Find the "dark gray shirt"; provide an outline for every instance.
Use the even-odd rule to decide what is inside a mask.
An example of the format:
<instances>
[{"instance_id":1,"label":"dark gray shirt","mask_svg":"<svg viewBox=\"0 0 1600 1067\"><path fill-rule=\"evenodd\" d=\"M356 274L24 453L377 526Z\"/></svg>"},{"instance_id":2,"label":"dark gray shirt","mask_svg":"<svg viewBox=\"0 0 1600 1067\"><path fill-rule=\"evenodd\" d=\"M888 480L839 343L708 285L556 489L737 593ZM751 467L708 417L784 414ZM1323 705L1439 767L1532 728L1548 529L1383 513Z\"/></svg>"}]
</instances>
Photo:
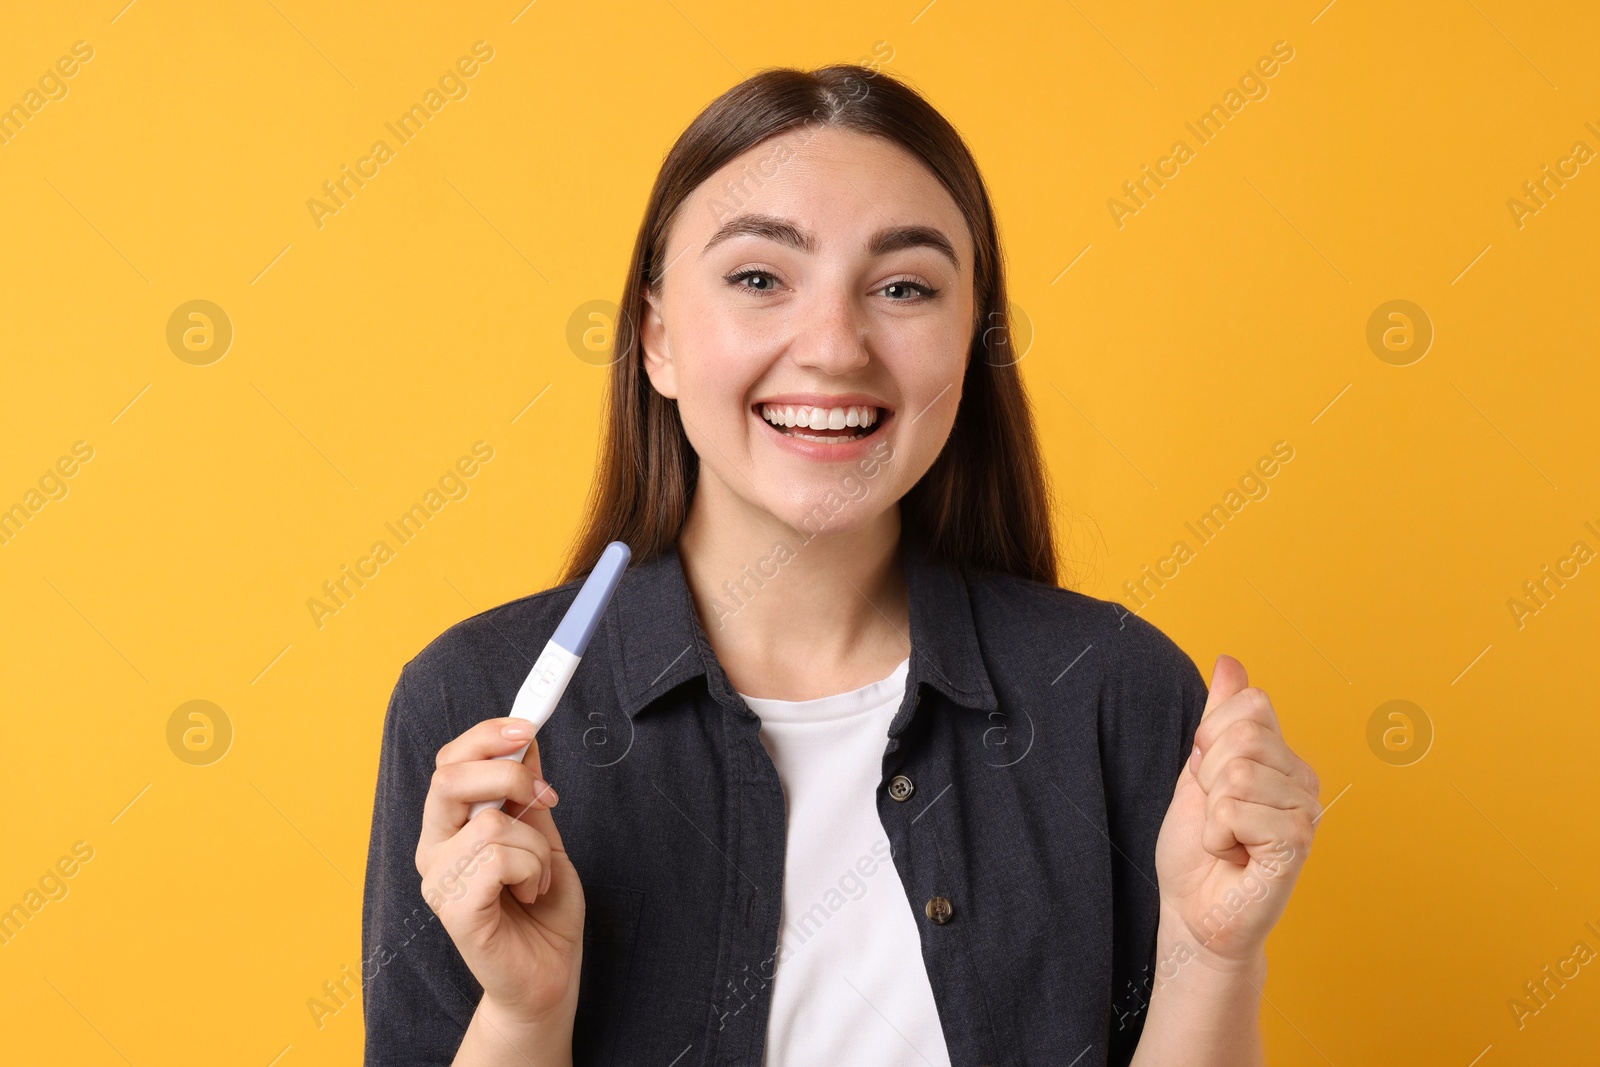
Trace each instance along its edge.
<instances>
[{"instance_id":1,"label":"dark gray shirt","mask_svg":"<svg viewBox=\"0 0 1600 1067\"><path fill-rule=\"evenodd\" d=\"M888 730L876 806L921 939L921 960L898 961L906 970L925 965L953 1065L1127 1065L1138 1042L1153 981L1158 908L1154 845L1208 694L1194 662L1158 629L1112 602L1003 574L965 573L905 540L900 551L909 587L911 652L906 694ZM584 888L587 912L573 1054L575 1065L760 1065L781 926L786 806L779 777L759 738L760 721L731 687L696 614L676 550L631 565L559 706L538 736L544 774L562 797L553 814ZM414 857L436 751L477 721L503 715L581 584L576 581L490 609L450 627L402 668L385 717L362 914L366 1064L449 1064L482 992L422 896ZM748 571L736 581L742 597L761 597L760 576Z\"/></svg>"}]
</instances>

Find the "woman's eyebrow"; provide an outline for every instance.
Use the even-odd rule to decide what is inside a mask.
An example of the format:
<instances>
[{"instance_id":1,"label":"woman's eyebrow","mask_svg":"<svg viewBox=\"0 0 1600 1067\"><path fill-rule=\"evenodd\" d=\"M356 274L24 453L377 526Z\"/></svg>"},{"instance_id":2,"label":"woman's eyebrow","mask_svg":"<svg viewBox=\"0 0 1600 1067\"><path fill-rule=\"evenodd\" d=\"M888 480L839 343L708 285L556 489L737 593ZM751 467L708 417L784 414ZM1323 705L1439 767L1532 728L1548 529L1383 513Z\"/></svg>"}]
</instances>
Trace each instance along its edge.
<instances>
[{"instance_id":1,"label":"woman's eyebrow","mask_svg":"<svg viewBox=\"0 0 1600 1067\"><path fill-rule=\"evenodd\" d=\"M942 254L949 259L953 268L959 271L960 266L958 257L950 241L943 232L933 227L918 225L889 226L874 234L867 243L867 253L876 256L906 248L919 247L928 247Z\"/></svg>"},{"instance_id":2,"label":"woman's eyebrow","mask_svg":"<svg viewBox=\"0 0 1600 1067\"><path fill-rule=\"evenodd\" d=\"M817 243L814 237L788 220L768 214L748 213L729 218L708 241L702 250L702 256L718 243L736 236L755 236L783 244L809 254L816 251ZM920 225L887 226L873 234L866 243L865 250L869 255L876 256L911 247L928 247L944 255L958 271L959 259L950 240L937 228Z\"/></svg>"},{"instance_id":3,"label":"woman's eyebrow","mask_svg":"<svg viewBox=\"0 0 1600 1067\"><path fill-rule=\"evenodd\" d=\"M747 213L728 219L707 242L702 251L702 256L717 244L737 236L754 236L784 244L807 253L813 253L816 248L815 238L787 220L773 215L758 213Z\"/></svg>"}]
</instances>

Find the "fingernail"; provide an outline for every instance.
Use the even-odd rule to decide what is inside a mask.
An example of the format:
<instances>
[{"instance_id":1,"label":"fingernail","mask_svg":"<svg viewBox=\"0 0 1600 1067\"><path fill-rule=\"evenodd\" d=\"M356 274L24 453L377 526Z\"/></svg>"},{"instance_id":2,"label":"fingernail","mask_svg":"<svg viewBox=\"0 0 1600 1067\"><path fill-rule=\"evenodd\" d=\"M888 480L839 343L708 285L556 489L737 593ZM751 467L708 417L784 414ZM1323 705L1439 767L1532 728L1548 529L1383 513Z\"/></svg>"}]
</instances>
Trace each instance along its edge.
<instances>
[{"instance_id":1,"label":"fingernail","mask_svg":"<svg viewBox=\"0 0 1600 1067\"><path fill-rule=\"evenodd\" d=\"M501 732L505 738L513 740L526 740L532 738L534 731L531 723L523 721L512 721L503 726Z\"/></svg>"},{"instance_id":2,"label":"fingernail","mask_svg":"<svg viewBox=\"0 0 1600 1067\"><path fill-rule=\"evenodd\" d=\"M551 869L547 866L542 875L539 890L539 896L548 892L552 873Z\"/></svg>"},{"instance_id":3,"label":"fingernail","mask_svg":"<svg viewBox=\"0 0 1600 1067\"><path fill-rule=\"evenodd\" d=\"M1192 749L1188 764L1191 773L1197 773L1201 757L1197 742Z\"/></svg>"},{"instance_id":4,"label":"fingernail","mask_svg":"<svg viewBox=\"0 0 1600 1067\"><path fill-rule=\"evenodd\" d=\"M535 797L548 806L552 807L558 802L558 796L556 792L548 783L541 780L536 780Z\"/></svg>"}]
</instances>

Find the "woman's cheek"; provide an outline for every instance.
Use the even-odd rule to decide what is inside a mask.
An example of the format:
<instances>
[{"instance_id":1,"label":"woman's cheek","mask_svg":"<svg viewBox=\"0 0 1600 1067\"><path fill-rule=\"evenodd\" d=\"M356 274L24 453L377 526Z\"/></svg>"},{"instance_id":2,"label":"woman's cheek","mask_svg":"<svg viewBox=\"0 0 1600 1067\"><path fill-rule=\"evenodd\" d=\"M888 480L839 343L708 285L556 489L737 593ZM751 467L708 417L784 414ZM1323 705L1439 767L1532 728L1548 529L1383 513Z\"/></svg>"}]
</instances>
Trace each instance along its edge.
<instances>
[{"instance_id":1,"label":"woman's cheek","mask_svg":"<svg viewBox=\"0 0 1600 1067\"><path fill-rule=\"evenodd\" d=\"M703 365L700 376L705 384L717 391L746 391L775 362L774 343L781 334L771 325L750 320L742 323L728 324L705 332L697 343L702 358L696 361Z\"/></svg>"},{"instance_id":2,"label":"woman's cheek","mask_svg":"<svg viewBox=\"0 0 1600 1067\"><path fill-rule=\"evenodd\" d=\"M961 380L957 378L941 384L930 391L922 392L909 405L903 425L907 438L905 446L917 479L931 467L950 435L961 396Z\"/></svg>"}]
</instances>

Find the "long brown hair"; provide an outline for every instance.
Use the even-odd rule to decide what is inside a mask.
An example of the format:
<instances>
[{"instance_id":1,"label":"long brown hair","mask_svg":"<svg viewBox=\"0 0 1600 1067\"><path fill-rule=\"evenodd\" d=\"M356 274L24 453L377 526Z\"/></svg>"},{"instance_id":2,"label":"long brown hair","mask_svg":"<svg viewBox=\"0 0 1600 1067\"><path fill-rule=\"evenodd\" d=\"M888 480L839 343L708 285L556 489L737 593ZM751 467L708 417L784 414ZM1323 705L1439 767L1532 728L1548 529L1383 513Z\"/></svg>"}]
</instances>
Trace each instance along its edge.
<instances>
[{"instance_id":1,"label":"long brown hair","mask_svg":"<svg viewBox=\"0 0 1600 1067\"><path fill-rule=\"evenodd\" d=\"M810 71L788 68L765 69L728 90L704 109L677 139L657 175L635 243L616 323L605 427L586 516L567 558L563 583L588 574L608 542L622 539L642 561L675 541L688 514L699 463L684 431L675 403L656 392L644 370L638 324L643 321L646 288L659 292L666 266L665 243L673 218L692 191L728 162L764 141L810 122L887 138L923 161L946 187L966 219L975 246L975 320L959 406L950 436L933 465L901 499L902 536L916 537L933 554L973 570L993 570L1056 585L1057 571L1050 501L1030 409L1016 368L998 234L989 198L974 159L957 131L916 91L885 73L854 65L835 65Z\"/></svg>"}]
</instances>

